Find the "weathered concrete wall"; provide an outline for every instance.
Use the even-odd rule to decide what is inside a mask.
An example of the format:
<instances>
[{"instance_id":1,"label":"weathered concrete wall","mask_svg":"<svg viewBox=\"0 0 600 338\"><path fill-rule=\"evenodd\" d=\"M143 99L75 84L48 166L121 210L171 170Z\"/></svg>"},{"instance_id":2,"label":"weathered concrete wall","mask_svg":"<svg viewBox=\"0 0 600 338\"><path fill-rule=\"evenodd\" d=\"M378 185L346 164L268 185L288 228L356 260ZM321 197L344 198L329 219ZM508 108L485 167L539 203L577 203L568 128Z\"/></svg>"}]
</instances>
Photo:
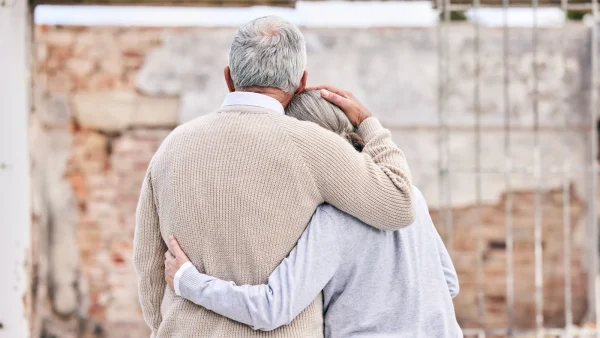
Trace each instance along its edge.
<instances>
[{"instance_id":1,"label":"weathered concrete wall","mask_svg":"<svg viewBox=\"0 0 600 338\"><path fill-rule=\"evenodd\" d=\"M36 313L34 337L43 332L61 337L81 336L138 337L147 331L141 319L137 298L135 274L131 266L131 249L137 196L147 164L158 145L174 126L218 108L227 90L222 77L233 29L170 29L37 27L36 36L35 110L33 116L35 226L32 288ZM462 285L461 294L456 300L458 318L464 326L476 326L476 228L481 214L482 224L487 327L505 326L505 262L504 237L505 183L503 174L482 175L481 208L476 205L474 113L475 66L473 29L459 24L450 28L448 75L443 115L450 128L449 145L440 144L437 93L438 61L435 29L304 30L309 52L309 82L329 82L354 91L389 128L409 159L415 181L431 205L433 217L442 225L438 209L446 203L440 199L439 152L447 148L450 152L454 258ZM587 52L588 33L583 26L575 25L566 28L568 46L559 45L562 31L551 29L540 30L538 51L540 134L543 172L544 271L546 324L550 327L563 326L562 213L561 185L564 179L570 182L573 241L573 283L575 319L580 323L587 307L583 235L585 172L574 170L566 177L549 172L567 159L573 168L585 168L588 143L586 137L589 84ZM480 85L482 130L481 165L486 170L504 168L502 31L493 29L482 29ZM533 165L532 39L530 30L512 29L511 34L509 67L512 166L521 168ZM534 318L533 283L533 189L535 184L530 173L512 174L515 236L516 315L518 327L532 327Z\"/></svg>"}]
</instances>

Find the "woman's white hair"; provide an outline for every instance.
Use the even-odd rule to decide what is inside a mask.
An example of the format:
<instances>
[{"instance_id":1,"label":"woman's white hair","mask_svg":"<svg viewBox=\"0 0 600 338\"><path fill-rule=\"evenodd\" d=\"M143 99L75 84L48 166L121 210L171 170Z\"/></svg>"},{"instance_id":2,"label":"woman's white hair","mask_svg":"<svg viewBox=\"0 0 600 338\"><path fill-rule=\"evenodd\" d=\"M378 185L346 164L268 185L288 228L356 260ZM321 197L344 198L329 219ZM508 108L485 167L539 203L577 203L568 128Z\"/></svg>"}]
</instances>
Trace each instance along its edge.
<instances>
[{"instance_id":1,"label":"woman's white hair","mask_svg":"<svg viewBox=\"0 0 600 338\"><path fill-rule=\"evenodd\" d=\"M286 115L293 117L299 120L312 122L343 137L354 146L356 150L361 151L365 145L364 141L361 136L356 133L353 126L344 113L339 107L329 102L323 98L318 90L312 90L310 91L305 91L295 96L291 101L286 108Z\"/></svg>"},{"instance_id":2,"label":"woman's white hair","mask_svg":"<svg viewBox=\"0 0 600 338\"><path fill-rule=\"evenodd\" d=\"M236 89L252 87L269 87L278 88L287 93L294 93L298 87L306 66L307 58L304 37L297 27L281 18L276 16L267 16L250 21L238 29L232 43L229 56L229 64L234 85Z\"/></svg>"}]
</instances>

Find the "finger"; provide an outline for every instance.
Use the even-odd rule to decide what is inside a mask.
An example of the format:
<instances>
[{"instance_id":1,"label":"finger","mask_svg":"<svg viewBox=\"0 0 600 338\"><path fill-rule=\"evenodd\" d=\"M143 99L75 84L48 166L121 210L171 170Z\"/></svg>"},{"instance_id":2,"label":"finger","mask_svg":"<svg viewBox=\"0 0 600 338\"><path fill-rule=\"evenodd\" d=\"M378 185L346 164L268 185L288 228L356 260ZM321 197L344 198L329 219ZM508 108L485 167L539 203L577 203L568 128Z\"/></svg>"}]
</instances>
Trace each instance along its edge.
<instances>
[{"instance_id":1,"label":"finger","mask_svg":"<svg viewBox=\"0 0 600 338\"><path fill-rule=\"evenodd\" d=\"M343 110L347 107L348 103L348 99L345 98L335 93L329 91L325 89L321 89L321 96L326 100L338 106Z\"/></svg>"},{"instance_id":2,"label":"finger","mask_svg":"<svg viewBox=\"0 0 600 338\"><path fill-rule=\"evenodd\" d=\"M173 252L175 257L186 257L185 253L183 251L180 247L179 243L178 242L174 237L175 236L170 236L169 239L169 243Z\"/></svg>"},{"instance_id":3,"label":"finger","mask_svg":"<svg viewBox=\"0 0 600 338\"><path fill-rule=\"evenodd\" d=\"M164 255L165 256L165 260L168 260L173 258L172 254L168 251L166 251Z\"/></svg>"},{"instance_id":4,"label":"finger","mask_svg":"<svg viewBox=\"0 0 600 338\"><path fill-rule=\"evenodd\" d=\"M305 89L308 90L322 90L324 89L337 94L343 97L347 97L347 93L345 91L333 86L329 85L313 85L315 86L310 86Z\"/></svg>"}]
</instances>

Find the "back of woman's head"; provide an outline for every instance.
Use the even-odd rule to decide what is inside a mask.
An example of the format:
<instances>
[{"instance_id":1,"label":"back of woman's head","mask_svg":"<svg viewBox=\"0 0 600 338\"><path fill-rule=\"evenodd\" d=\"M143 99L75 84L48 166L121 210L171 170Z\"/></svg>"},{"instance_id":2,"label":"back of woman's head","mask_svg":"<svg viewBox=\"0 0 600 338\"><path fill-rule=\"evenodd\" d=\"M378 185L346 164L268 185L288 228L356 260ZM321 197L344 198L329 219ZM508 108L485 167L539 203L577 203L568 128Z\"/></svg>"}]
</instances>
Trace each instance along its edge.
<instances>
[{"instance_id":1,"label":"back of woman's head","mask_svg":"<svg viewBox=\"0 0 600 338\"><path fill-rule=\"evenodd\" d=\"M354 130L353 126L340 108L333 104L322 98L318 90L312 91L306 91L299 94L294 97L286 108L286 115L293 117L299 120L312 122L324 128L332 131L340 135L349 141L359 152L364 148L364 140Z\"/></svg>"}]
</instances>

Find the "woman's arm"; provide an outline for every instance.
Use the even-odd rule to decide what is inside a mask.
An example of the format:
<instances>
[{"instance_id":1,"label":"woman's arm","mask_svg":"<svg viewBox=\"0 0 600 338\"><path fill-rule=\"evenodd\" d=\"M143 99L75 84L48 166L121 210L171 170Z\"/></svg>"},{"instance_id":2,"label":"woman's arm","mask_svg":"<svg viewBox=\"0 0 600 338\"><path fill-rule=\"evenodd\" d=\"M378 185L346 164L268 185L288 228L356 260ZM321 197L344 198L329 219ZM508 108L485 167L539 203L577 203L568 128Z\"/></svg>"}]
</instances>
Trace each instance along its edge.
<instances>
[{"instance_id":1,"label":"woman's arm","mask_svg":"<svg viewBox=\"0 0 600 338\"><path fill-rule=\"evenodd\" d=\"M333 217L321 207L318 208L296 246L268 278L267 284L259 285L240 285L200 273L193 265L188 265L187 269L178 263L172 256L165 261L167 281L173 282L175 272L179 271L180 267L184 269L173 285L177 294L196 304L236 321L249 325L256 329L268 331L289 323L311 303L327 284L338 268L342 255L340 241L344 239L339 229L351 227L336 225ZM178 259L184 254L174 239L172 239L171 247Z\"/></svg>"},{"instance_id":2,"label":"woman's arm","mask_svg":"<svg viewBox=\"0 0 600 338\"><path fill-rule=\"evenodd\" d=\"M451 297L454 298L458 295L459 291L459 283L457 275L451 259L449 254L440 236L436 230L437 240L437 245L440 258L445 278Z\"/></svg>"},{"instance_id":3,"label":"woman's arm","mask_svg":"<svg viewBox=\"0 0 600 338\"><path fill-rule=\"evenodd\" d=\"M451 297L454 298L459 294L459 283L456 271L454 267L450 256L446 248L444 243L434 225L429 213L427 203L421 192L415 187L414 188L415 201L425 209L427 216L428 225L432 227L436 237L436 244L438 251L444 275Z\"/></svg>"}]
</instances>

